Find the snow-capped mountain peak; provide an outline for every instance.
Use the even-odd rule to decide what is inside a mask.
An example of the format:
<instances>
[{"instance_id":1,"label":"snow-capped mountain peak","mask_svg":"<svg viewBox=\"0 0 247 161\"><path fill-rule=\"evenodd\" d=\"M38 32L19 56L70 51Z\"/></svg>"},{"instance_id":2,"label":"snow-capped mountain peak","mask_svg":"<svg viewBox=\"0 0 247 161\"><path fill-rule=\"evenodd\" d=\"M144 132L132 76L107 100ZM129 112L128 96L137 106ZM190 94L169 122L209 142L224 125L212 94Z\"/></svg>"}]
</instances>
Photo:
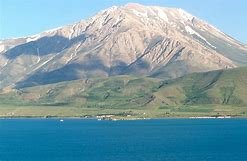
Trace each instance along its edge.
<instances>
[{"instance_id":1,"label":"snow-capped mountain peak","mask_svg":"<svg viewBox=\"0 0 247 161\"><path fill-rule=\"evenodd\" d=\"M14 84L18 87L31 86L37 84L44 84L77 79L95 77L107 77L112 75L131 74L145 76L161 77L162 79L175 78L189 73L237 67L242 65L247 64L247 47L222 32L215 27L183 10L178 8L171 8L155 6L146 6L134 3L130 3L124 6L115 6L102 11L90 18L73 24L43 32L32 36L15 39L3 40L0 44L0 88Z\"/></svg>"}]
</instances>

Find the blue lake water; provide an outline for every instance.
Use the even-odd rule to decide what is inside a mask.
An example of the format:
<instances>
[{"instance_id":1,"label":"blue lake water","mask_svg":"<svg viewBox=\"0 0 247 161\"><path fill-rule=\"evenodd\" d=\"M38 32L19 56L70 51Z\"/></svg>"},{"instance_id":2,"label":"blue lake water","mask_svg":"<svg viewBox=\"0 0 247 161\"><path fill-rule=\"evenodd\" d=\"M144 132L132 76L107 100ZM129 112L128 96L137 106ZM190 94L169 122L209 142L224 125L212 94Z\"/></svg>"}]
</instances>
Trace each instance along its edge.
<instances>
[{"instance_id":1,"label":"blue lake water","mask_svg":"<svg viewBox=\"0 0 247 161\"><path fill-rule=\"evenodd\" d=\"M70 161L84 160L87 161L132 161L136 160L145 161L223 161L247 161L247 119L173 119L151 120L125 121L105 121L72 119L65 119L63 123L56 119L0 119L0 161L43 161L47 160Z\"/></svg>"}]
</instances>

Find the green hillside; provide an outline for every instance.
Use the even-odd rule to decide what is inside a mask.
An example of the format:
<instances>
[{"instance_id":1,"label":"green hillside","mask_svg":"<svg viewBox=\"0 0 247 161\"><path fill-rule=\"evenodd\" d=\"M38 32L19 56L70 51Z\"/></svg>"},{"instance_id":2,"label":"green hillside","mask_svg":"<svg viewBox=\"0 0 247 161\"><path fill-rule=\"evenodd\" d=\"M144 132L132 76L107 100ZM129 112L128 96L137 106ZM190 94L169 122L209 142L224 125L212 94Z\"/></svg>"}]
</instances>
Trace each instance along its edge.
<instances>
[{"instance_id":1,"label":"green hillside","mask_svg":"<svg viewBox=\"0 0 247 161\"><path fill-rule=\"evenodd\" d=\"M244 68L239 68L235 69L222 71L223 70L204 73L197 73L186 76L175 80L170 85L166 86L156 93L161 96L167 95L166 97L172 102L168 102L168 104L174 103L177 104L185 104L189 105L198 104L210 104L233 105L247 105L247 67L242 67Z\"/></svg>"},{"instance_id":2,"label":"green hillside","mask_svg":"<svg viewBox=\"0 0 247 161\"><path fill-rule=\"evenodd\" d=\"M204 73L197 73L193 74L173 80L166 81L147 77L139 78L127 76L119 76L103 79L81 80L71 81L60 83L34 87L15 90L10 92L0 94L0 111L5 110L5 115L8 108L23 112L17 108L24 107L33 110L35 105L35 109L45 108L45 111L51 111L57 108L61 113L61 109L75 108L75 117L82 111L83 114L87 114L86 110L92 110L99 114L101 110L104 113L115 113L133 110L142 111L138 113L149 113L148 117L183 116L212 115L244 115L247 111L247 67L233 69L222 71L215 71ZM26 115L32 115L31 112ZM0 112L2 116L4 113Z\"/></svg>"}]
</instances>

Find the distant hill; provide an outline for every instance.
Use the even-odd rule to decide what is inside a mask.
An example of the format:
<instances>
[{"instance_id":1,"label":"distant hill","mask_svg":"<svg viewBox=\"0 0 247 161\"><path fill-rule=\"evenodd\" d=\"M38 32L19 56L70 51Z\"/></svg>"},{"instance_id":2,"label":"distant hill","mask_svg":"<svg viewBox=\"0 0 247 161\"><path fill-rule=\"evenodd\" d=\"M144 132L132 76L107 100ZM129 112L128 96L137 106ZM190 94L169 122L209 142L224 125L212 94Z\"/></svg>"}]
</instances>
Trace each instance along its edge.
<instances>
[{"instance_id":1,"label":"distant hill","mask_svg":"<svg viewBox=\"0 0 247 161\"><path fill-rule=\"evenodd\" d=\"M32 105L71 106L89 108L113 108L117 109L126 108L156 108L168 106L191 105L222 105L247 106L247 67L238 68L229 70L221 70L202 73L196 73L172 80L163 80L154 78L146 77L117 76L101 79L91 79L71 81L34 87L25 88L12 91L6 91L2 90L2 94L0 94L0 100L1 104Z\"/></svg>"}]
</instances>

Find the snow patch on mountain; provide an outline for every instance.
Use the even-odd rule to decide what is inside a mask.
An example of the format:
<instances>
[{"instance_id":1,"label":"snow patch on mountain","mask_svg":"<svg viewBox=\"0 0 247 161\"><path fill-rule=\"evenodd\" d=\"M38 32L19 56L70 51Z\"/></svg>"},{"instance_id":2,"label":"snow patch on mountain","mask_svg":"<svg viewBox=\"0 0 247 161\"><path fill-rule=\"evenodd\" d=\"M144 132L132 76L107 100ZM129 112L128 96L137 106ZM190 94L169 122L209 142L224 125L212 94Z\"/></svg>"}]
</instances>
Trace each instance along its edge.
<instances>
[{"instance_id":1,"label":"snow patch on mountain","mask_svg":"<svg viewBox=\"0 0 247 161\"><path fill-rule=\"evenodd\" d=\"M109 8L101 11L101 12L98 13L100 14L104 13L108 14L118 9L120 7L116 6L113 6Z\"/></svg>"},{"instance_id":2,"label":"snow patch on mountain","mask_svg":"<svg viewBox=\"0 0 247 161\"><path fill-rule=\"evenodd\" d=\"M166 14L162 9L157 7L156 9L158 12L158 16L162 19L167 22L169 21L168 18Z\"/></svg>"},{"instance_id":3,"label":"snow patch on mountain","mask_svg":"<svg viewBox=\"0 0 247 161\"><path fill-rule=\"evenodd\" d=\"M58 53L54 55L50 57L50 58L39 65L31 71L29 71L31 72L27 74L29 74L37 70L48 63L49 62L56 57L59 53Z\"/></svg>"},{"instance_id":4,"label":"snow patch on mountain","mask_svg":"<svg viewBox=\"0 0 247 161\"><path fill-rule=\"evenodd\" d=\"M101 29L104 25L110 15L111 14L113 14L111 13L115 11L120 7L114 6L112 7L111 7L105 10L103 10L98 14L90 19L91 20L91 24L92 23L96 22L98 25L98 29Z\"/></svg>"},{"instance_id":5,"label":"snow patch on mountain","mask_svg":"<svg viewBox=\"0 0 247 161\"><path fill-rule=\"evenodd\" d=\"M112 26L112 27L115 26L120 23L123 19L123 17L122 19L119 15L116 20Z\"/></svg>"},{"instance_id":6,"label":"snow patch on mountain","mask_svg":"<svg viewBox=\"0 0 247 161\"><path fill-rule=\"evenodd\" d=\"M81 43L77 44L74 50L74 52L71 52L71 54L69 58L67 59L65 64L68 64L73 58L77 56L77 54L78 50L81 45Z\"/></svg>"},{"instance_id":7,"label":"snow patch on mountain","mask_svg":"<svg viewBox=\"0 0 247 161\"><path fill-rule=\"evenodd\" d=\"M30 37L27 38L26 41L27 42L35 41L39 39L41 36L40 34L35 34L37 35L34 35Z\"/></svg>"},{"instance_id":8,"label":"snow patch on mountain","mask_svg":"<svg viewBox=\"0 0 247 161\"><path fill-rule=\"evenodd\" d=\"M187 20L192 21L194 17L194 16L190 14L183 10L184 9L179 8L178 11L181 17L185 20Z\"/></svg>"},{"instance_id":9,"label":"snow patch on mountain","mask_svg":"<svg viewBox=\"0 0 247 161\"><path fill-rule=\"evenodd\" d=\"M5 50L5 46L4 45L0 45L0 52L1 52Z\"/></svg>"},{"instance_id":10,"label":"snow patch on mountain","mask_svg":"<svg viewBox=\"0 0 247 161\"><path fill-rule=\"evenodd\" d=\"M61 27L56 27L58 28L49 29L51 30L47 30L43 33L53 33L53 32L58 30L63 28Z\"/></svg>"},{"instance_id":11,"label":"snow patch on mountain","mask_svg":"<svg viewBox=\"0 0 247 161\"><path fill-rule=\"evenodd\" d=\"M217 48L214 46L205 39L207 38L205 38L199 34L199 33L194 30L189 26L185 26L185 29L189 34L198 36L200 38L206 42L207 44L213 48Z\"/></svg>"},{"instance_id":12,"label":"snow patch on mountain","mask_svg":"<svg viewBox=\"0 0 247 161\"><path fill-rule=\"evenodd\" d=\"M8 64L8 59L5 58L5 56L0 55L0 69L4 67Z\"/></svg>"},{"instance_id":13,"label":"snow patch on mountain","mask_svg":"<svg viewBox=\"0 0 247 161\"><path fill-rule=\"evenodd\" d=\"M39 63L41 59L40 57L39 48L35 49L37 50L38 58L36 63Z\"/></svg>"},{"instance_id":14,"label":"snow patch on mountain","mask_svg":"<svg viewBox=\"0 0 247 161\"><path fill-rule=\"evenodd\" d=\"M75 32L75 28L77 24L75 24L70 27L69 39L72 39L73 35Z\"/></svg>"},{"instance_id":15,"label":"snow patch on mountain","mask_svg":"<svg viewBox=\"0 0 247 161\"><path fill-rule=\"evenodd\" d=\"M4 67L8 64L8 60L7 60L2 67Z\"/></svg>"}]
</instances>

